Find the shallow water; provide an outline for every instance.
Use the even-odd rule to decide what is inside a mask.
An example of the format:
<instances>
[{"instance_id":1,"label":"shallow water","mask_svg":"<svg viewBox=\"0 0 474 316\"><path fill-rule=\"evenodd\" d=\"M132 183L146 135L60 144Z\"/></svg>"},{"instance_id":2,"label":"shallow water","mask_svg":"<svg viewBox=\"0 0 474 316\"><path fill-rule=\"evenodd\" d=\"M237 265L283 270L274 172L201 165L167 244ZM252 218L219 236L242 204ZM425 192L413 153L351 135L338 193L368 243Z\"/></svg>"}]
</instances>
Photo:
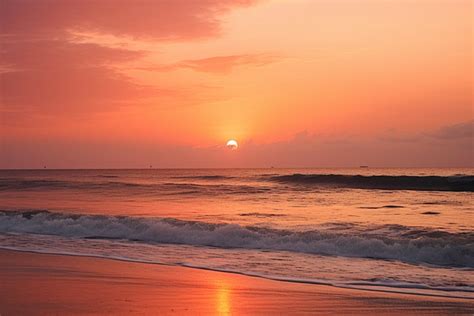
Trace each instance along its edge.
<instances>
[{"instance_id":1,"label":"shallow water","mask_svg":"<svg viewBox=\"0 0 474 316\"><path fill-rule=\"evenodd\" d=\"M338 286L386 289L449 296L474 297L474 210L473 206L474 170L470 169L247 169L151 170L72 170L0 171L0 242L0 248L97 256L137 261L182 265L248 274L278 279L330 284Z\"/></svg>"}]
</instances>

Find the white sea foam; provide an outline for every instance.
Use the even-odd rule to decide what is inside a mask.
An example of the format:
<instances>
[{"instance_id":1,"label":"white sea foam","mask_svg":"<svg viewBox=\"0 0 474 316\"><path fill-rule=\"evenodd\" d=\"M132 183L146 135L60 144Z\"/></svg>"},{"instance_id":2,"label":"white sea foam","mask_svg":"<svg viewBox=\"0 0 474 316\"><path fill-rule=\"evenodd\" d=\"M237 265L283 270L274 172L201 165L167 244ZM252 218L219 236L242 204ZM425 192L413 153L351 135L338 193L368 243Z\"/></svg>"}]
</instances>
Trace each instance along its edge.
<instances>
[{"instance_id":1,"label":"white sea foam","mask_svg":"<svg viewBox=\"0 0 474 316\"><path fill-rule=\"evenodd\" d=\"M349 257L385 259L417 264L426 264L474 268L474 233L452 233L430 229L397 225L387 225L374 227L348 226L340 225L340 229L327 229L321 226L309 231L301 231L266 228L233 224L217 224L193 221L187 221L165 218L151 218L123 216L83 215L41 211L39 212L0 212L0 233L18 233L39 234L78 238L121 239L152 243L184 244L188 245L227 248L282 250L294 252Z\"/></svg>"}]
</instances>

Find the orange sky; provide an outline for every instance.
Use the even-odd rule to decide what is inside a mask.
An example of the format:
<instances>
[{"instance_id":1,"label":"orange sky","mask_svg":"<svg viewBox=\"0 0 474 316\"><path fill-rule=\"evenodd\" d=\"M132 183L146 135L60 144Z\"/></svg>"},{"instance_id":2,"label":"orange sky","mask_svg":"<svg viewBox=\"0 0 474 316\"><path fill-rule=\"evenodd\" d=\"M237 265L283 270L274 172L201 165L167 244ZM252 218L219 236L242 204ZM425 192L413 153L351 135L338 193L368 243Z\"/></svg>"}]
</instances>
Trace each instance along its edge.
<instances>
[{"instance_id":1,"label":"orange sky","mask_svg":"<svg viewBox=\"0 0 474 316\"><path fill-rule=\"evenodd\" d=\"M57 167L142 167L150 164L165 167L355 166L362 164L381 166L472 166L474 117L472 99L472 2L468 0L276 0L116 1L6 1L0 5L1 47L0 80L0 168ZM230 152L223 146L232 137L240 142L239 150Z\"/></svg>"}]
</instances>

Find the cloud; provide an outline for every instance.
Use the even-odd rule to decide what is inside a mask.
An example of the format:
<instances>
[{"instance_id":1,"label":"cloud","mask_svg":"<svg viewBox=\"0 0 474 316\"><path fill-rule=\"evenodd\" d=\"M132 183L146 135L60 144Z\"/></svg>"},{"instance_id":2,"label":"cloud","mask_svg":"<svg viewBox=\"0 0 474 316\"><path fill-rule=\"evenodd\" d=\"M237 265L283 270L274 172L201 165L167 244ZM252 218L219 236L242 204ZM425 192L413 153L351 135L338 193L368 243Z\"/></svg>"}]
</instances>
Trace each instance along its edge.
<instances>
[{"instance_id":1,"label":"cloud","mask_svg":"<svg viewBox=\"0 0 474 316\"><path fill-rule=\"evenodd\" d=\"M105 66L113 64L131 61L144 56L146 52L142 51L134 51L121 48L111 48L95 44L83 43L76 43L66 39L44 39L36 40L32 38L22 39L8 38L2 41L2 49L0 53L1 62L14 69L26 71L31 70L48 70L55 66L61 68L78 68L94 66Z\"/></svg>"},{"instance_id":2,"label":"cloud","mask_svg":"<svg viewBox=\"0 0 474 316\"><path fill-rule=\"evenodd\" d=\"M262 66L273 62L276 60L276 56L274 56L263 54L255 54L253 55L248 54L244 55L218 56L201 59L189 60L183 61L177 64L177 67L186 68L201 72L223 73L227 73L231 71L234 67L246 65Z\"/></svg>"},{"instance_id":3,"label":"cloud","mask_svg":"<svg viewBox=\"0 0 474 316\"><path fill-rule=\"evenodd\" d=\"M147 97L157 94L159 90L154 88L136 84L131 79L114 69L113 65L132 60L142 56L143 52L108 48L93 44L83 44L73 43L61 40L49 40L42 40L8 41L3 44L4 49L0 54L1 59L11 70L0 74L1 107L3 111L15 109L20 110L45 113L72 112L94 110L102 110L140 98Z\"/></svg>"},{"instance_id":4,"label":"cloud","mask_svg":"<svg viewBox=\"0 0 474 316\"><path fill-rule=\"evenodd\" d=\"M241 142L238 150L232 151L225 148L224 144L205 148L180 145L149 144L138 140L134 142L109 143L105 142L95 143L70 140L61 142L35 141L8 141L0 142L4 154L0 158L0 168L41 168L44 164L51 168L147 168L150 164L157 168L174 168L185 167L190 168L249 167L358 167L363 164L372 167L473 167L473 149L465 142L444 141L443 147L426 139L415 142L385 142L377 139L352 136L342 136L318 135L302 132L287 140L270 143Z\"/></svg>"},{"instance_id":5,"label":"cloud","mask_svg":"<svg viewBox=\"0 0 474 316\"><path fill-rule=\"evenodd\" d=\"M439 129L438 130L428 134L427 135L434 138L448 140L453 140L457 139L470 138L472 139L474 135L474 120L471 121L459 123L452 125L446 126Z\"/></svg>"},{"instance_id":6,"label":"cloud","mask_svg":"<svg viewBox=\"0 0 474 316\"><path fill-rule=\"evenodd\" d=\"M233 8L247 6L256 2L249 0L201 0L197 1L183 0L162 0L152 1L146 0L128 1L122 0L82 1L78 0L66 1L45 0L41 1L25 1L3 0L0 12L0 19L2 26L2 33L15 36L25 35L29 36L33 33L40 37L63 33L71 29L126 36L158 39L165 40L185 40L215 36L219 33L220 27L219 17Z\"/></svg>"},{"instance_id":7,"label":"cloud","mask_svg":"<svg viewBox=\"0 0 474 316\"><path fill-rule=\"evenodd\" d=\"M180 61L176 63L168 65L164 65L145 67L139 67L140 70L164 72L169 71L173 71L179 69L190 69L199 72L203 72L221 74L228 74L236 67L248 65L257 66L263 66L275 62L278 58L277 56L268 54L243 54L241 55L215 56L206 58Z\"/></svg>"},{"instance_id":8,"label":"cloud","mask_svg":"<svg viewBox=\"0 0 474 316\"><path fill-rule=\"evenodd\" d=\"M125 64L139 61L148 52L115 47L108 47L94 43L78 43L71 30L140 38L156 41L187 41L219 35L221 15L236 7L244 7L255 2L248 0L213 0L191 1L185 0L163 1L114 1L110 0L98 1L14 1L6 0L1 3L0 18L0 36L2 40L2 48L0 52L0 112L3 124L7 125L10 119L21 120L21 114L63 115L81 113L93 113L113 110L119 107L141 104L152 97L155 104L166 103L178 104L183 100L189 104L190 88L183 90L178 87L141 85L124 71ZM169 102L172 97L175 102Z\"/></svg>"},{"instance_id":9,"label":"cloud","mask_svg":"<svg viewBox=\"0 0 474 316\"><path fill-rule=\"evenodd\" d=\"M415 143L430 141L436 141L440 142L451 141L472 141L474 136L474 120L457 123L440 127L440 128L428 131L415 133L403 133L395 129L391 129L381 134L377 139L383 142L394 143L400 142Z\"/></svg>"},{"instance_id":10,"label":"cloud","mask_svg":"<svg viewBox=\"0 0 474 316\"><path fill-rule=\"evenodd\" d=\"M445 139L435 143L426 137L419 138L415 141L383 141L375 137L351 135L337 135L312 134L304 131L287 140L283 141L265 144L250 143L241 145L238 153L238 164L249 167L357 167L361 165L368 165L372 167L472 167L474 159L473 155L472 138L465 138L458 141L449 141ZM412 139L417 137L406 135ZM215 164L220 163L216 158Z\"/></svg>"}]
</instances>

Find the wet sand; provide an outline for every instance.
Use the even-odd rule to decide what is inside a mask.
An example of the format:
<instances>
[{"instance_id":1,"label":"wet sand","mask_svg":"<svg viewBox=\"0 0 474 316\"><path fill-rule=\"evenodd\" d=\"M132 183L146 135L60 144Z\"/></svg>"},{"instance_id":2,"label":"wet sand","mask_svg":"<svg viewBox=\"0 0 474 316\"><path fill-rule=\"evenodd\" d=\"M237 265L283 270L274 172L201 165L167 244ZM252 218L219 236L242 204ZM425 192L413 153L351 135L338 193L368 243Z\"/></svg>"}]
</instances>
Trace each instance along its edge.
<instances>
[{"instance_id":1,"label":"wet sand","mask_svg":"<svg viewBox=\"0 0 474 316\"><path fill-rule=\"evenodd\" d=\"M18 315L123 314L249 315L332 314L366 315L371 314L382 315L458 314L472 315L474 311L474 300L444 298L335 288L329 286L281 282L234 274L180 267L126 262L106 259L60 255L52 255L0 250L0 315Z\"/></svg>"}]
</instances>

